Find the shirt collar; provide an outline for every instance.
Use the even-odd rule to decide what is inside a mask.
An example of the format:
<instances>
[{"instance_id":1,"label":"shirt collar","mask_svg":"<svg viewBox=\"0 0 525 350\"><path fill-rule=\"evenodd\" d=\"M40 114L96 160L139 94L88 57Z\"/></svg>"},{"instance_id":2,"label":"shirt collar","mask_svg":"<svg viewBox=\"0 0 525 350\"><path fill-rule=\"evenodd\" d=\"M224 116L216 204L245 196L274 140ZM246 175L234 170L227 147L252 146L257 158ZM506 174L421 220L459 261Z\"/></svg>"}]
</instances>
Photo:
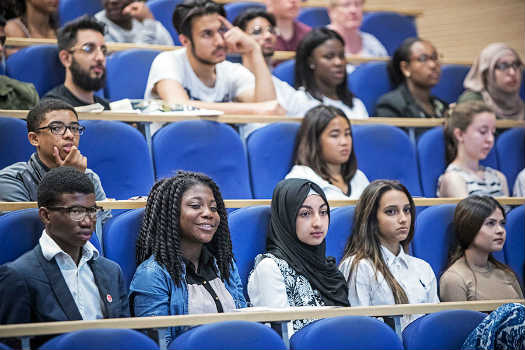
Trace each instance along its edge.
<instances>
[{"instance_id":1,"label":"shirt collar","mask_svg":"<svg viewBox=\"0 0 525 350\"><path fill-rule=\"evenodd\" d=\"M44 258L49 261L53 259L56 255L63 254L67 255L53 239L48 235L44 229L40 238L39 243L41 247ZM87 261L91 260L91 259L95 260L99 257L99 253L97 249L93 245L90 241L87 241L82 250L82 257Z\"/></svg>"},{"instance_id":2,"label":"shirt collar","mask_svg":"<svg viewBox=\"0 0 525 350\"><path fill-rule=\"evenodd\" d=\"M395 261L399 261L405 265L406 266L408 266L408 258L402 246L400 246L400 250L397 256L394 255L389 249L382 245L381 244L381 249L383 257L384 260L388 267L390 267Z\"/></svg>"}]
</instances>

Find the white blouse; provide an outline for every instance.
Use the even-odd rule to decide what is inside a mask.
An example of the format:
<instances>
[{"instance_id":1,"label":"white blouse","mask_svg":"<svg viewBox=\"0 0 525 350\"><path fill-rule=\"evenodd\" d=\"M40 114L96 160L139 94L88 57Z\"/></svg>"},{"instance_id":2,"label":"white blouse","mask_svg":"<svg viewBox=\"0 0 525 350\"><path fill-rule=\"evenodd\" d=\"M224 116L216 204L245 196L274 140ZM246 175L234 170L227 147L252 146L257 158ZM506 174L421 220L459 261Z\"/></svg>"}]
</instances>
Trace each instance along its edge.
<instances>
[{"instance_id":1,"label":"white blouse","mask_svg":"<svg viewBox=\"0 0 525 350\"><path fill-rule=\"evenodd\" d=\"M381 249L386 264L393 276L404 290L407 295L410 304L429 303L439 303L439 299L437 293L437 284L435 275L432 269L428 263L420 259L411 256L407 254L401 248L398 255L396 256L386 248L382 246ZM376 279L376 271L372 264L369 260L361 260L351 276L349 276L351 266L354 256L346 259L340 264L339 268L347 280L348 288L348 297L351 306L394 305L395 301L393 294L384 277L378 270ZM422 315L406 315L401 318L401 325L403 329L411 322Z\"/></svg>"},{"instance_id":2,"label":"white blouse","mask_svg":"<svg viewBox=\"0 0 525 350\"><path fill-rule=\"evenodd\" d=\"M364 173L358 169L351 180L349 184L351 188L351 192L350 196L346 196L341 189L325 180L316 173L310 167L302 165L294 165L291 170L286 176L285 179L294 178L299 178L309 180L315 183L323 190L328 200L347 199L358 199L363 191L369 183L369 181Z\"/></svg>"}]
</instances>

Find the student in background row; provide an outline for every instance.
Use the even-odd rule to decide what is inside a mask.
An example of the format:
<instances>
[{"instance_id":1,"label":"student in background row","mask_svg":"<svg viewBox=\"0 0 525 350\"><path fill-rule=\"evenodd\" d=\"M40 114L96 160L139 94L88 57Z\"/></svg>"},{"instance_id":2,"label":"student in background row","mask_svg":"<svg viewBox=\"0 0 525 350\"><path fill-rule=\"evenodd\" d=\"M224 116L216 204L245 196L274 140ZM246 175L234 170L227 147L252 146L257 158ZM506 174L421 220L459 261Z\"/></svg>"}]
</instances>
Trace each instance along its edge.
<instances>
[{"instance_id":1,"label":"student in background row","mask_svg":"<svg viewBox=\"0 0 525 350\"><path fill-rule=\"evenodd\" d=\"M130 304L132 316L159 316L227 312L246 306L241 281L234 260L225 206L219 189L213 180L203 174L183 171L179 171L176 176L158 181L149 194L140 233L137 240L136 251L137 269L130 286ZM165 341L166 345L189 327L170 327L166 333Z\"/></svg>"},{"instance_id":2,"label":"student in background row","mask_svg":"<svg viewBox=\"0 0 525 350\"><path fill-rule=\"evenodd\" d=\"M464 82L464 86L467 90L458 98L458 103L472 100L483 101L492 109L498 119L505 119L524 120L524 104L519 95L519 91L522 81L523 63L517 52L509 46L503 43L493 43L483 49L471 68Z\"/></svg>"},{"instance_id":3,"label":"student in background row","mask_svg":"<svg viewBox=\"0 0 525 350\"><path fill-rule=\"evenodd\" d=\"M349 306L344 276L338 271L334 257L326 257L326 236L329 224L330 210L328 202L321 188L312 182L301 179L286 179L278 183L272 196L270 224L268 230L266 244L266 253L257 255L255 259L255 266L249 277L247 290L253 306L262 306L280 308L299 306L323 306L328 305ZM289 335L293 333L314 320L295 320L289 324Z\"/></svg>"},{"instance_id":4,"label":"student in background row","mask_svg":"<svg viewBox=\"0 0 525 350\"><path fill-rule=\"evenodd\" d=\"M469 101L455 106L446 122L445 131L446 160L449 165L444 174L440 176L438 182L437 197L463 197L475 194L479 195L502 196L509 196L507 181L504 174L497 170L479 164L480 160L485 159L493 147L495 141L496 119L493 111L487 105L480 101Z\"/></svg>"},{"instance_id":5,"label":"student in background row","mask_svg":"<svg viewBox=\"0 0 525 350\"><path fill-rule=\"evenodd\" d=\"M434 46L428 41L418 38L407 38L394 53L387 67L391 82L395 89L380 97L375 108L374 116L381 117L405 117L428 118L442 118L448 107L447 103L432 95L431 90L439 81L441 72L439 56Z\"/></svg>"},{"instance_id":6,"label":"student in background row","mask_svg":"<svg viewBox=\"0 0 525 350\"><path fill-rule=\"evenodd\" d=\"M495 199L489 196L480 196L474 195L464 199L457 204L454 215L454 227L456 243L449 260L448 266L440 280L440 296L442 301L467 301L501 299L523 299L523 294L516 276L510 267L500 262L493 257L492 253L503 250L506 238L505 221L505 210Z\"/></svg>"},{"instance_id":7,"label":"student in background row","mask_svg":"<svg viewBox=\"0 0 525 350\"><path fill-rule=\"evenodd\" d=\"M294 166L285 178L301 178L309 180L321 187L328 199L357 199L369 182L365 174L358 169L357 161L353 144L352 131L350 121L341 109L329 106L321 105L309 110L303 120L295 141L294 154Z\"/></svg>"},{"instance_id":8,"label":"student in background row","mask_svg":"<svg viewBox=\"0 0 525 350\"><path fill-rule=\"evenodd\" d=\"M295 51L299 43L312 28L307 25L296 20L300 10L300 0L265 0L266 10L276 17L276 26L278 30L277 35L277 41L274 48L279 51Z\"/></svg>"},{"instance_id":9,"label":"student in background row","mask_svg":"<svg viewBox=\"0 0 525 350\"><path fill-rule=\"evenodd\" d=\"M420 259L408 255L408 248L414 234L415 212L415 206L412 197L406 188L397 181L385 180L375 180L366 187L358 201L355 210L352 232L346 244L342 261L339 268L347 280L349 301L352 306L433 303L438 303L436 276L428 263ZM406 315L401 318L401 324L402 328L422 315Z\"/></svg>"},{"instance_id":10,"label":"student in background row","mask_svg":"<svg viewBox=\"0 0 525 350\"><path fill-rule=\"evenodd\" d=\"M525 197L525 169L523 169L518 175L515 181L513 192L514 197Z\"/></svg>"}]
</instances>

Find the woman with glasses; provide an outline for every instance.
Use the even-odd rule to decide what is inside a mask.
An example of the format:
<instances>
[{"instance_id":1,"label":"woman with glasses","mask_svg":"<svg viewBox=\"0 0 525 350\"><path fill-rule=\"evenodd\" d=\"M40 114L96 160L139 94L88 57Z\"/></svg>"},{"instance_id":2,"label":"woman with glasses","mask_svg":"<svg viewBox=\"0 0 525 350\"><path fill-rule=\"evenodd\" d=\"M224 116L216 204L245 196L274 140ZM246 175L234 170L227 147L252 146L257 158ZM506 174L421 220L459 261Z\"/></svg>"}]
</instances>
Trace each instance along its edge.
<instances>
[{"instance_id":1,"label":"woman with glasses","mask_svg":"<svg viewBox=\"0 0 525 350\"><path fill-rule=\"evenodd\" d=\"M439 82L441 71L440 67L439 56L434 46L428 41L418 38L407 38L395 52L387 67L388 72L392 85L395 89L380 97L376 105L374 116L379 117L408 117L423 118L442 117L448 107L447 103L431 95L431 89Z\"/></svg>"},{"instance_id":2,"label":"woman with glasses","mask_svg":"<svg viewBox=\"0 0 525 350\"><path fill-rule=\"evenodd\" d=\"M483 101L495 112L497 119L505 119L524 120L524 103L519 95L519 91L522 81L523 63L517 52L509 46L503 43L492 43L482 50L479 57L477 58L464 81L464 86L467 90L459 97L458 103L474 100L479 101Z\"/></svg>"}]
</instances>

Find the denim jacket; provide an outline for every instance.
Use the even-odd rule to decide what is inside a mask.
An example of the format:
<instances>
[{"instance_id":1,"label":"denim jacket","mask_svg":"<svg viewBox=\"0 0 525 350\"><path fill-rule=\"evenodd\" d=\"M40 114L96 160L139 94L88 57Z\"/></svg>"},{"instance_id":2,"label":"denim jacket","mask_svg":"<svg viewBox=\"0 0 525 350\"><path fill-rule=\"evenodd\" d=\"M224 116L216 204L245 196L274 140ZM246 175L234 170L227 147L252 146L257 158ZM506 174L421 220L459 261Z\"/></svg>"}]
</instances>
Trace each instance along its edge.
<instances>
[{"instance_id":1,"label":"denim jacket","mask_svg":"<svg viewBox=\"0 0 525 350\"><path fill-rule=\"evenodd\" d=\"M172 279L168 271L158 263L153 255L140 264L135 273L130 286L130 304L133 308L132 313L136 316L152 316L183 315L188 314L188 289L185 281L186 273L186 266L182 263L183 271L181 278L181 285L177 286ZM246 307L246 301L243 294L243 288L239 274L234 262L233 267L230 271L230 276L229 280L225 282L225 287L231 295L235 303L236 308L242 308ZM180 334L191 327L186 326L181 326L177 327L170 327L166 334L165 343L168 344Z\"/></svg>"}]
</instances>

